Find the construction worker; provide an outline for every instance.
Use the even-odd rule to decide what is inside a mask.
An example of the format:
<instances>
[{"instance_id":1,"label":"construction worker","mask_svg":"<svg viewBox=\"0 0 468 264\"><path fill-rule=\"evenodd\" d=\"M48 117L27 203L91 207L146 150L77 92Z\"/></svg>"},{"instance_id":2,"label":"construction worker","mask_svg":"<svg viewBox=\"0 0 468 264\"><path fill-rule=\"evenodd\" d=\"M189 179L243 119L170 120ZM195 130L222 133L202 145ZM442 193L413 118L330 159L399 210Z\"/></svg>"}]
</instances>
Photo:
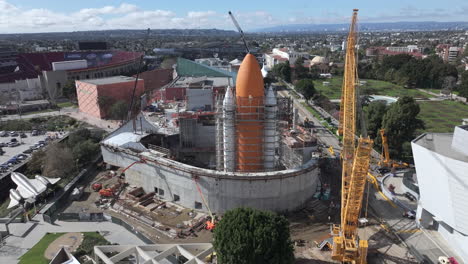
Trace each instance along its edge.
<instances>
[{"instance_id":1,"label":"construction worker","mask_svg":"<svg viewBox=\"0 0 468 264\"><path fill-rule=\"evenodd\" d=\"M214 229L215 225L211 220L207 220L206 223L206 229L210 231L212 231Z\"/></svg>"}]
</instances>

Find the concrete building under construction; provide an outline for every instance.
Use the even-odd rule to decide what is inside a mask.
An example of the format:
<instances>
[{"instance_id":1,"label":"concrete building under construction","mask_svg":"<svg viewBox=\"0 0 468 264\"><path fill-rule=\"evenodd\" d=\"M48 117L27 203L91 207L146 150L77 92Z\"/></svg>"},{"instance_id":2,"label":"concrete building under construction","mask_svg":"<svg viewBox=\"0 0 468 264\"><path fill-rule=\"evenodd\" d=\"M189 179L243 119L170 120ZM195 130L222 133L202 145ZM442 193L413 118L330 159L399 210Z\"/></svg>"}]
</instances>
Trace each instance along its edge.
<instances>
[{"instance_id":1,"label":"concrete building under construction","mask_svg":"<svg viewBox=\"0 0 468 264\"><path fill-rule=\"evenodd\" d=\"M314 156L317 146L315 137L306 129L300 127L294 121L292 103L288 98L277 98L272 88L265 89L259 65L255 57L249 53L244 59L236 76L218 69L209 71L205 64L196 69L196 64L190 63L190 75L184 75L187 68L186 61L177 60L183 64L178 72L179 64L175 68L175 79L166 90L182 79L189 78L203 79L204 85L187 85L184 92L185 98L178 100L160 100L156 102L157 108L155 112L141 112L135 119L128 122L100 142L105 163L124 168L129 167L126 171L126 181L132 186L142 187L146 192L154 192L161 198L187 207L205 211L221 212L236 207L245 206L276 211L293 210L300 207L312 197L319 182L317 162ZM196 110L188 103L195 101L189 97L203 97L204 105L210 105L210 99L214 107ZM219 78L224 76L226 80L224 89L210 84L210 78Z\"/></svg>"}]
</instances>

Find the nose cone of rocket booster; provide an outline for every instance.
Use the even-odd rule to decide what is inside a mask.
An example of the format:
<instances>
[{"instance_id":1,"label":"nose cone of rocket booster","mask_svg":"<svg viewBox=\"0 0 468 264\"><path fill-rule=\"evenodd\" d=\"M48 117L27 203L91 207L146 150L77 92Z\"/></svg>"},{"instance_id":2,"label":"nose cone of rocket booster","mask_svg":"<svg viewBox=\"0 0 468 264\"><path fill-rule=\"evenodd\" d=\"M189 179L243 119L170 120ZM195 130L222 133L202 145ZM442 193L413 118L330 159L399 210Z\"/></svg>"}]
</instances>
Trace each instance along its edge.
<instances>
[{"instance_id":1,"label":"nose cone of rocket booster","mask_svg":"<svg viewBox=\"0 0 468 264\"><path fill-rule=\"evenodd\" d=\"M260 67L255 57L251 54L247 54L244 59L239 69L236 81L236 97L264 97L264 85L263 78Z\"/></svg>"},{"instance_id":2,"label":"nose cone of rocket booster","mask_svg":"<svg viewBox=\"0 0 468 264\"><path fill-rule=\"evenodd\" d=\"M263 122L264 108L264 92L263 79L259 65L256 59L253 55L249 54L244 59L239 70L236 82L236 119L237 123L236 127L237 151L237 170L244 172L261 171L264 169L263 162L263 134L264 126Z\"/></svg>"}]
</instances>

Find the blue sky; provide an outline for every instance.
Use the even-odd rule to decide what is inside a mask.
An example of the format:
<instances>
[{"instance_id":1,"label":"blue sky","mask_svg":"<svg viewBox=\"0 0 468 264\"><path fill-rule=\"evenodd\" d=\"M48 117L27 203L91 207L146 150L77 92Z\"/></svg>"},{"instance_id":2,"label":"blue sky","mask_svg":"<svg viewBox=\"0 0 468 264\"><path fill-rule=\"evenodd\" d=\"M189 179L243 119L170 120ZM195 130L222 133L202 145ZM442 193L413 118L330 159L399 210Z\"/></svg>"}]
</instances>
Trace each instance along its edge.
<instances>
[{"instance_id":1,"label":"blue sky","mask_svg":"<svg viewBox=\"0 0 468 264\"><path fill-rule=\"evenodd\" d=\"M291 0L287 1L267 0L240 0L234 1L216 0L57 0L0 0L0 33L21 32L58 31L124 28L213 28L232 29L231 23L226 15L228 10L232 10L245 30L284 24L317 23L344 23L348 22L353 8L360 8L359 18L361 22L418 21L468 21L468 0L448 0L444 1L426 0L415 0L411 1L397 0L386 1L372 0L331 0L327 1L307 0Z\"/></svg>"}]
</instances>

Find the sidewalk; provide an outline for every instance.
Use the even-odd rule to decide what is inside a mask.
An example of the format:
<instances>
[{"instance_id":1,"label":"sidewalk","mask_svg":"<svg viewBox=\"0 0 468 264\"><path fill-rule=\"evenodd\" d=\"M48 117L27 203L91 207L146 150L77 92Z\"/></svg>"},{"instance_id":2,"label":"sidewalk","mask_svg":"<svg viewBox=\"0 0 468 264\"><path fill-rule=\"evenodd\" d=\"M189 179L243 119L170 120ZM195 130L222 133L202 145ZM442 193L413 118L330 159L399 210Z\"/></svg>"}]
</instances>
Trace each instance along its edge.
<instances>
[{"instance_id":1,"label":"sidewalk","mask_svg":"<svg viewBox=\"0 0 468 264\"><path fill-rule=\"evenodd\" d=\"M69 222L57 221L52 225L42 221L42 215L37 215L32 221L25 223L13 223L9 225L11 235L5 239L6 243L7 244L0 247L0 263L17 263L19 258L31 248L47 233L64 232L94 232L99 231L110 243L117 243L121 245L144 245L145 243L132 233L121 226L110 222Z\"/></svg>"},{"instance_id":2,"label":"sidewalk","mask_svg":"<svg viewBox=\"0 0 468 264\"><path fill-rule=\"evenodd\" d=\"M369 202L370 206L379 218L380 217L387 223L389 228L406 243L411 252L415 257L428 262L429 263L438 263L438 256L454 256L458 260L460 259L455 252L451 250L447 242L435 231L420 229L416 224L415 220L409 219L402 216L406 209L398 206L394 207L382 197L379 194L374 188L371 188ZM382 188L386 188L386 186L382 184Z\"/></svg>"}]
</instances>

